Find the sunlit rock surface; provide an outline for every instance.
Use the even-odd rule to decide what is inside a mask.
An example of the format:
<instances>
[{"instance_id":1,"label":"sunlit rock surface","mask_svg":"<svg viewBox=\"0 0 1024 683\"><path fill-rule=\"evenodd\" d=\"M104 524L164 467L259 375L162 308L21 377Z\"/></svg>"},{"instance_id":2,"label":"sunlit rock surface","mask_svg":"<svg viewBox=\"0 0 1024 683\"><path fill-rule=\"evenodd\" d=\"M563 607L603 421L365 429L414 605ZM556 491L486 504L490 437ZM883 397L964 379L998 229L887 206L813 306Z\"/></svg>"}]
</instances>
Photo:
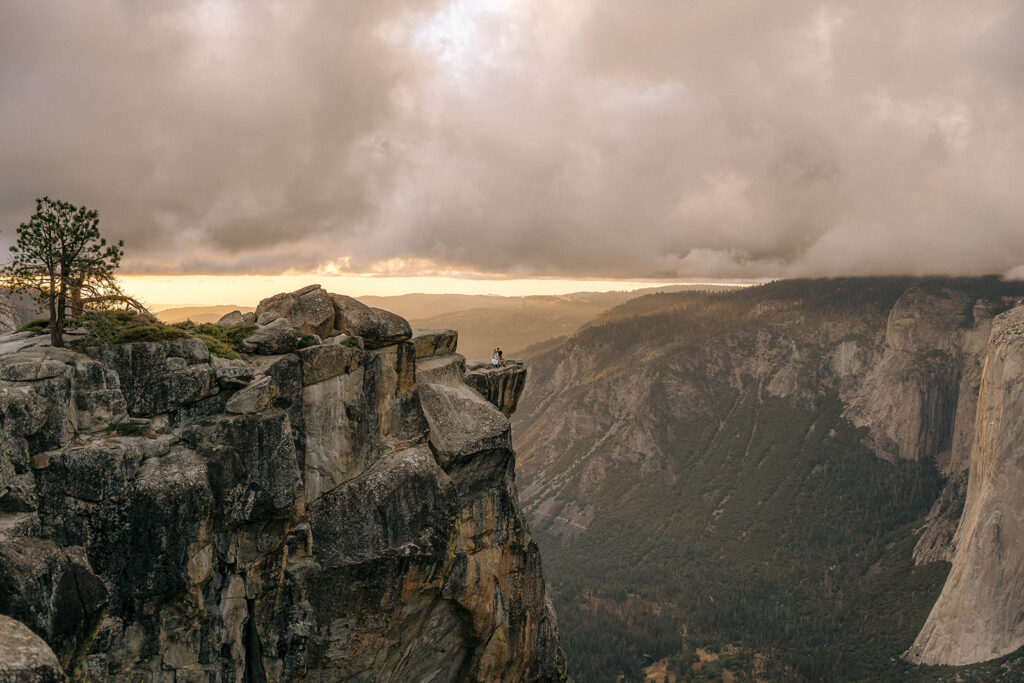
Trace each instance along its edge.
<instances>
[{"instance_id":1,"label":"sunlit rock surface","mask_svg":"<svg viewBox=\"0 0 1024 683\"><path fill-rule=\"evenodd\" d=\"M1021 517L1021 497L1024 490L1024 307L1017 307L995 319L982 374L966 500L957 535L952 568L942 592L917 640L905 656L912 661L931 664L967 664L1000 657L1024 645L1024 552L1024 521Z\"/></svg>"}]
</instances>

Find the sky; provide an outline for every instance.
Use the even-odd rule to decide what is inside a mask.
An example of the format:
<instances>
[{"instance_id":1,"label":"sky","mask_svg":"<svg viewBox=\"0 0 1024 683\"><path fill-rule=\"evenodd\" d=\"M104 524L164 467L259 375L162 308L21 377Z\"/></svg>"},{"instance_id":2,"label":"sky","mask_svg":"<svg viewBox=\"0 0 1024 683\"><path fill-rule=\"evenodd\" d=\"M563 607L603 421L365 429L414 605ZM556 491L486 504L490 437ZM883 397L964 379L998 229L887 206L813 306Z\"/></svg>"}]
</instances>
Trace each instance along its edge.
<instances>
[{"instance_id":1,"label":"sky","mask_svg":"<svg viewBox=\"0 0 1024 683\"><path fill-rule=\"evenodd\" d=\"M456 281L502 280L667 282L675 280L878 274L1024 274L1024 4L1018 0L773 2L721 0L415 0L173 0L159 3L113 0L1 0L0 5L0 238L9 241L40 195L48 195L99 210L103 234L126 242L122 271L162 282L172 275L410 278Z\"/></svg>"}]
</instances>

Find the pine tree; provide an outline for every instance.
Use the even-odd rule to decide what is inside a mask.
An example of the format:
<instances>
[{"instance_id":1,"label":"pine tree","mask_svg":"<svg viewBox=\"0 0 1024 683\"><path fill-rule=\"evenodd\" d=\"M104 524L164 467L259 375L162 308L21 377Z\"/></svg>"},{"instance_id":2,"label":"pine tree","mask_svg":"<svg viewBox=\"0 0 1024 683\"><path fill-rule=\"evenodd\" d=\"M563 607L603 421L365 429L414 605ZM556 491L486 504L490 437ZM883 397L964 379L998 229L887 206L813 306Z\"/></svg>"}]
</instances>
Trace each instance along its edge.
<instances>
[{"instance_id":1,"label":"pine tree","mask_svg":"<svg viewBox=\"0 0 1024 683\"><path fill-rule=\"evenodd\" d=\"M11 247L12 258L1 270L6 284L11 287L36 290L48 306L52 346L63 347L63 332L68 304L74 304L74 314L80 314L84 301L83 292L90 294L89 300L125 299L113 277L123 255L123 240L111 246L100 236L98 212L62 201L44 197L36 200L36 212L17 229L18 237L16 244Z\"/></svg>"}]
</instances>

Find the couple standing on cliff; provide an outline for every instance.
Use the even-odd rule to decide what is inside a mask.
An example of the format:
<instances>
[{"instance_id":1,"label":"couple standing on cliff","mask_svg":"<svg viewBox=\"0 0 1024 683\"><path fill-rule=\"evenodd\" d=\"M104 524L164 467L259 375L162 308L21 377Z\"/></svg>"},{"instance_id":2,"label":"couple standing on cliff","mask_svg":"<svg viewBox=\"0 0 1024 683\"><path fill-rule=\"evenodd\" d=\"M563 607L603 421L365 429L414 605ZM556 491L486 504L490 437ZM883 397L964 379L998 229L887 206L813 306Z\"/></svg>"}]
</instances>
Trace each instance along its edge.
<instances>
[{"instance_id":1,"label":"couple standing on cliff","mask_svg":"<svg viewBox=\"0 0 1024 683\"><path fill-rule=\"evenodd\" d=\"M496 367L503 365L503 353L500 347L495 347L491 360L492 365Z\"/></svg>"}]
</instances>

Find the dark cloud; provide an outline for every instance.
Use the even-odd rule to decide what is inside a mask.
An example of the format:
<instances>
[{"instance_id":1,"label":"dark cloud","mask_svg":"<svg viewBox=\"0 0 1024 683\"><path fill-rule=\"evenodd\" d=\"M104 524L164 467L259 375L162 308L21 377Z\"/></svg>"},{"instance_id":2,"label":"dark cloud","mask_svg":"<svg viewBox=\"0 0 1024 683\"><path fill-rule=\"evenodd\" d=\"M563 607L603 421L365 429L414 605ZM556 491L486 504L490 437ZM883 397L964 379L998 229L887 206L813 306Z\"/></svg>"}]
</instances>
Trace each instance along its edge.
<instances>
[{"instance_id":1,"label":"dark cloud","mask_svg":"<svg viewBox=\"0 0 1024 683\"><path fill-rule=\"evenodd\" d=\"M323 268L409 272L447 267L522 275L636 276L743 276L899 272L1003 272L1024 264L1024 200L1017 167L1024 156L1024 6L1014 0L959 2L741 2L730 0L610 2L295 2L187 1L153 5L115 0L6 3L0 8L0 217L8 235L43 193L99 208L108 234L126 239L132 270L183 272L274 272Z\"/></svg>"}]
</instances>

